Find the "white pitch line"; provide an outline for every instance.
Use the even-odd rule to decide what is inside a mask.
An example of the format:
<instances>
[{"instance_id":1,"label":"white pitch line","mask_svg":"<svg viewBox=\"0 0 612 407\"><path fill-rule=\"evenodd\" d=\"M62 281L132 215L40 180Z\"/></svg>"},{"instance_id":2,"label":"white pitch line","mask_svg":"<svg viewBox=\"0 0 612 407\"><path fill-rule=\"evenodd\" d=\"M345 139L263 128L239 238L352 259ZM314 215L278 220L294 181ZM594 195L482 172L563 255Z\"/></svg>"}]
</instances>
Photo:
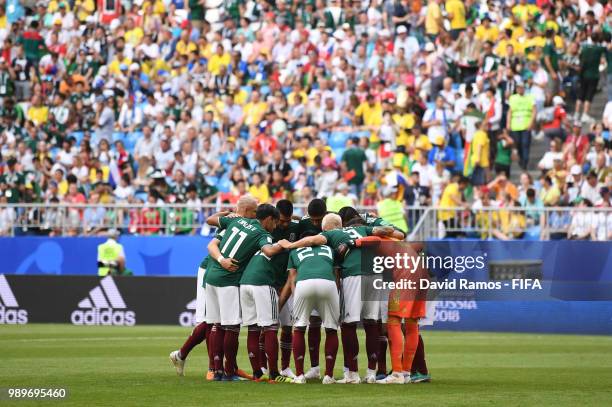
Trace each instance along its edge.
<instances>
[{"instance_id":1,"label":"white pitch line","mask_svg":"<svg viewBox=\"0 0 612 407\"><path fill-rule=\"evenodd\" d=\"M0 342L53 342L76 341L105 341L109 340L118 341L144 340L167 339L176 339L181 336L139 336L137 337L75 337L53 338L43 338L21 339L8 339L0 338Z\"/></svg>"}]
</instances>

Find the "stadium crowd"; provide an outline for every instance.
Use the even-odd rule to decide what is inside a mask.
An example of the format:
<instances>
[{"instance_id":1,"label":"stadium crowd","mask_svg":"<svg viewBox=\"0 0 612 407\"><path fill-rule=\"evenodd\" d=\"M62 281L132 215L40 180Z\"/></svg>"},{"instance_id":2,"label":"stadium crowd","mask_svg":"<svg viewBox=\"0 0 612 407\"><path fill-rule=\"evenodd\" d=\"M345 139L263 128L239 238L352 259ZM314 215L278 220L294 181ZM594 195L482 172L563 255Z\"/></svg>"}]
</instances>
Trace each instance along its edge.
<instances>
[{"instance_id":1,"label":"stadium crowd","mask_svg":"<svg viewBox=\"0 0 612 407\"><path fill-rule=\"evenodd\" d=\"M70 234L102 232L110 219L121 215L126 233L167 233L163 204L183 203L194 209L171 214L181 220L171 233L195 233L201 204L234 203L247 192L264 204L286 198L305 205L314 197L326 197L329 211L348 205L377 207L379 213L396 203L404 207L461 207L471 213L471 223L497 230L484 236L503 239L524 237L526 229L546 221L563 231L545 237L609 240L612 236L612 216L609 212L562 211L542 219L540 207L610 207L612 182L610 136L612 125L612 1L584 0L465 0L278 1L142 0L111 2L85 0L38 1L0 0L0 236L12 233L22 217L40 216L1 205L7 203L143 203L127 214L102 208L69 211L67 220L50 209L41 216L40 228L26 232L60 234L59 224L68 221ZM439 218L449 232L461 222L459 211L440 211ZM604 113L593 116L591 103L598 92L608 93ZM550 148L535 164L531 147L535 143L550 143ZM414 227L415 219L408 212L406 228ZM482 212L482 207L500 208L492 215Z\"/></svg>"}]
</instances>

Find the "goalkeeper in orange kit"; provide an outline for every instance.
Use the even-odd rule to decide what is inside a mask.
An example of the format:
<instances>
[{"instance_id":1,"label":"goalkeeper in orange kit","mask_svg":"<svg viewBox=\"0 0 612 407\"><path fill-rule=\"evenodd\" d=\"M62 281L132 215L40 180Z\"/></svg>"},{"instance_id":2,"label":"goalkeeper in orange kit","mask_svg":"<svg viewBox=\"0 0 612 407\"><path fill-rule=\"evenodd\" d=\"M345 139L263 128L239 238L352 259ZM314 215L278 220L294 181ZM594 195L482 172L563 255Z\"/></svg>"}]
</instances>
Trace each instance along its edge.
<instances>
[{"instance_id":1,"label":"goalkeeper in orange kit","mask_svg":"<svg viewBox=\"0 0 612 407\"><path fill-rule=\"evenodd\" d=\"M380 384L402 384L411 382L410 374L417 349L419 345L419 332L418 321L426 316L426 291L419 288L419 280L427 277L426 271L422 266L412 271L395 268L393 272L393 282L408 281L414 282L414 288L408 289L393 289L389 292L388 307L388 316L387 327L392 366L392 372L382 379L376 381ZM355 243L359 246L370 246L375 250L377 255L393 257L397 252L397 248L401 248L404 253L411 257L419 256L417 252L421 247L413 247L409 244L399 245L383 243L381 238L372 236L360 239ZM404 330L402 333L402 321Z\"/></svg>"}]
</instances>

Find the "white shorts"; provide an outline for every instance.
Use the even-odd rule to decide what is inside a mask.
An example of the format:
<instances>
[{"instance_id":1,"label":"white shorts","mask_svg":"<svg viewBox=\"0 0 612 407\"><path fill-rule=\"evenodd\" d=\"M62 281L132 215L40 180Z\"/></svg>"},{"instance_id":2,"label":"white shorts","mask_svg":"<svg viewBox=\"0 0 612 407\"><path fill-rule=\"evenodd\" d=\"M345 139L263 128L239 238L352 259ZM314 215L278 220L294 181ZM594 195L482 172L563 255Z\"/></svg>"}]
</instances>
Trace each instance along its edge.
<instances>
[{"instance_id":1,"label":"white shorts","mask_svg":"<svg viewBox=\"0 0 612 407\"><path fill-rule=\"evenodd\" d=\"M433 326L435 319L435 314L436 308L438 301L430 300L429 299L426 303L426 316L418 321L419 326Z\"/></svg>"},{"instance_id":2,"label":"white shorts","mask_svg":"<svg viewBox=\"0 0 612 407\"><path fill-rule=\"evenodd\" d=\"M206 290L206 323L219 323L222 325L239 325L241 322L240 307L240 291L238 286L234 286L218 287L207 283Z\"/></svg>"},{"instance_id":3,"label":"white shorts","mask_svg":"<svg viewBox=\"0 0 612 407\"><path fill-rule=\"evenodd\" d=\"M200 267L198 269L196 285L196 300L195 319L196 325L201 323L206 320L205 309L206 311L205 296L205 288L203 285L204 278L206 270Z\"/></svg>"},{"instance_id":4,"label":"white shorts","mask_svg":"<svg viewBox=\"0 0 612 407\"><path fill-rule=\"evenodd\" d=\"M285 304L281 310L280 309L279 318L280 326L289 326L289 327L293 326L293 294L287 300Z\"/></svg>"},{"instance_id":5,"label":"white shorts","mask_svg":"<svg viewBox=\"0 0 612 407\"><path fill-rule=\"evenodd\" d=\"M309 320L313 309L317 310L321 318L323 327L329 329L338 329L340 313L339 306L339 294L335 282L327 279L310 279L297 282L294 294L293 311L295 319L294 327L305 327L309 325Z\"/></svg>"},{"instance_id":6,"label":"white shorts","mask_svg":"<svg viewBox=\"0 0 612 407\"><path fill-rule=\"evenodd\" d=\"M359 322L363 319L378 320L380 313L380 301L376 300L368 301L362 301L362 279L368 279L370 276L350 276L342 279L342 322L349 323Z\"/></svg>"},{"instance_id":7,"label":"white shorts","mask_svg":"<svg viewBox=\"0 0 612 407\"><path fill-rule=\"evenodd\" d=\"M383 324L388 322L388 297L387 299L381 300L379 307L379 318L378 318Z\"/></svg>"},{"instance_id":8,"label":"white shorts","mask_svg":"<svg viewBox=\"0 0 612 407\"><path fill-rule=\"evenodd\" d=\"M278 296L274 287L267 285L262 286L248 285L240 285L240 302L242 317L242 322L243 326L257 325L263 327L274 325L278 323Z\"/></svg>"}]
</instances>

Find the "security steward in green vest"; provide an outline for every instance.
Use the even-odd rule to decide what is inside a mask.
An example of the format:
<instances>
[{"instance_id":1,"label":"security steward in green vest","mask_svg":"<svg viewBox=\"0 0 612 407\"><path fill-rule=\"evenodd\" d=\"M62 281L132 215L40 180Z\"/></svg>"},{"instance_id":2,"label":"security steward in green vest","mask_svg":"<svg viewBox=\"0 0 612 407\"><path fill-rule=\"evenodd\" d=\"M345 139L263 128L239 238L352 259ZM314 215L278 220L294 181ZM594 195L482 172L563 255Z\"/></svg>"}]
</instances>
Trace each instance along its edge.
<instances>
[{"instance_id":1,"label":"security steward in green vest","mask_svg":"<svg viewBox=\"0 0 612 407\"><path fill-rule=\"evenodd\" d=\"M117 240L119 235L118 231L111 231L109 234L108 240L98 246L97 251L98 275L101 276L105 276L109 274L116 275L127 275L125 267L125 256L123 247Z\"/></svg>"}]
</instances>

